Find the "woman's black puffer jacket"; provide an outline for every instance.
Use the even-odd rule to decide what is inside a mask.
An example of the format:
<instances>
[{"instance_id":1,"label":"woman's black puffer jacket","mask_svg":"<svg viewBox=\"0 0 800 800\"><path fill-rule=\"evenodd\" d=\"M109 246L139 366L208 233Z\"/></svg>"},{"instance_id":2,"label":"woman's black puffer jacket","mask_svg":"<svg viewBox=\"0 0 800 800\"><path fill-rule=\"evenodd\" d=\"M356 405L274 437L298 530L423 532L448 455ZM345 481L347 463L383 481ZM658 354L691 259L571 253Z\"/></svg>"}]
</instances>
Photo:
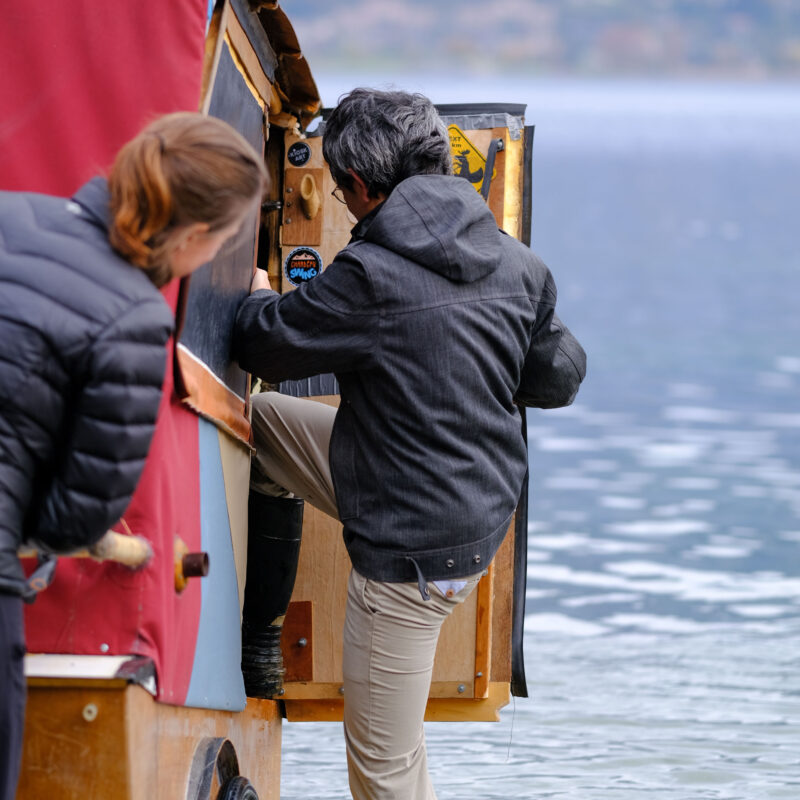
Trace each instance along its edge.
<instances>
[{"instance_id":1,"label":"woman's black puffer jacket","mask_svg":"<svg viewBox=\"0 0 800 800\"><path fill-rule=\"evenodd\" d=\"M155 426L164 374L166 345L174 320L166 301L144 273L115 254L108 245L108 192L106 182L98 178L83 186L71 200L34 194L0 193L0 593L29 594L16 552L23 541L55 553L92 545L123 515L141 474Z\"/></svg>"}]
</instances>

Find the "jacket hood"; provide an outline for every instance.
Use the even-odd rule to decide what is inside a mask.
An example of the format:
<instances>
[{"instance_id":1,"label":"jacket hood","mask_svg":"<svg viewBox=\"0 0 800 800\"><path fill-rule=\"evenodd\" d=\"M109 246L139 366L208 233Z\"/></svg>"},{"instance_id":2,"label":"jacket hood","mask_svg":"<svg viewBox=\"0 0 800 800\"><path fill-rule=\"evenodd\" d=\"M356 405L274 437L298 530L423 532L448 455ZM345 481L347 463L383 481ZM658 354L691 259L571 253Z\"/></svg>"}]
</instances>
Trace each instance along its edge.
<instances>
[{"instance_id":1,"label":"jacket hood","mask_svg":"<svg viewBox=\"0 0 800 800\"><path fill-rule=\"evenodd\" d=\"M396 186L362 234L363 240L380 245L456 282L469 283L488 275L497 268L501 250L499 230L492 214L484 201L468 181L462 178L442 175L418 175L407 179Z\"/></svg>"}]
</instances>

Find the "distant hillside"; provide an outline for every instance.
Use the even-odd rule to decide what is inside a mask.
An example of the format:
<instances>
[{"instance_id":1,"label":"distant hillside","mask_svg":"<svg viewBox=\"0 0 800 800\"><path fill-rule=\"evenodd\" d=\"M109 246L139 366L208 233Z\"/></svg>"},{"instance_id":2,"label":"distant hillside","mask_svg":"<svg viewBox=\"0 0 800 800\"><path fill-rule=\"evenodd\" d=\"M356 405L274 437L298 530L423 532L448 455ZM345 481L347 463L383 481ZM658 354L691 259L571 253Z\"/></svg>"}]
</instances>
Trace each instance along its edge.
<instances>
[{"instance_id":1,"label":"distant hillside","mask_svg":"<svg viewBox=\"0 0 800 800\"><path fill-rule=\"evenodd\" d=\"M349 0L285 0L280 4L289 15L313 69L348 69L362 67L411 70L450 69L471 72L525 71L533 74L769 77L800 77L800 0Z\"/></svg>"}]
</instances>

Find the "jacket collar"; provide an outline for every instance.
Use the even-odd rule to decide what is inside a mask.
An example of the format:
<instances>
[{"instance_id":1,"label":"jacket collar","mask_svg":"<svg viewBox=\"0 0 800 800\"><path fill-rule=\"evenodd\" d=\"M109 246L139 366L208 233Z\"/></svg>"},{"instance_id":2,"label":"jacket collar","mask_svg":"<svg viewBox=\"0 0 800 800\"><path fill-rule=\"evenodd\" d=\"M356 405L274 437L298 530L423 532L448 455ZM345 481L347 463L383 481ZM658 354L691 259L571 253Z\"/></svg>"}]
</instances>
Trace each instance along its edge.
<instances>
[{"instance_id":1,"label":"jacket collar","mask_svg":"<svg viewBox=\"0 0 800 800\"><path fill-rule=\"evenodd\" d=\"M351 230L351 242L365 238L366 232L372 222L375 218L386 201L385 200L374 208L360 220L356 224Z\"/></svg>"},{"instance_id":2,"label":"jacket collar","mask_svg":"<svg viewBox=\"0 0 800 800\"><path fill-rule=\"evenodd\" d=\"M110 225L109 191L106 178L101 177L95 177L78 189L72 198L88 215L91 221L96 225L107 231Z\"/></svg>"}]
</instances>

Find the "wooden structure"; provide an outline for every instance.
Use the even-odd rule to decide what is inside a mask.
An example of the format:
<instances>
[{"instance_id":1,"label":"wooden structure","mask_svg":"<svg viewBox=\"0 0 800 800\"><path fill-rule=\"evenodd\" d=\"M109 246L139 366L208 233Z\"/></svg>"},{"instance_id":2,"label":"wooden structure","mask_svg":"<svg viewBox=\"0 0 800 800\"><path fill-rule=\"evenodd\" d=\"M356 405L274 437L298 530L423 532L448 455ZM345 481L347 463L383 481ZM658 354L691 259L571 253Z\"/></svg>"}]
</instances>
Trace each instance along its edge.
<instances>
[{"instance_id":1,"label":"wooden structure","mask_svg":"<svg viewBox=\"0 0 800 800\"><path fill-rule=\"evenodd\" d=\"M349 563L338 523L307 506L297 579L281 639L286 670L283 694L275 700L246 699L240 669L240 623L246 565L247 497L251 447L248 414L250 379L229 361L231 326L238 303L247 292L255 265L268 269L273 285L286 292L322 271L348 239L353 220L330 195L334 187L322 157L320 135L304 132L321 107L316 87L286 15L274 0L218 0L208 12L206 0L176 0L167 8L157 0L126 0L102 8L66 9L56 0L42 0L54 40L74 42L75 58L95 67L78 34L86 14L99 29L91 47L103 48L115 68L105 75L107 109L78 159L82 169L49 185L45 168L31 189L67 194L155 113L195 107L231 122L264 156L271 178L271 191L245 242L166 292L181 326L172 343L164 398L151 456L124 525L153 544L154 558L140 573L88 559L63 560L57 579L27 613L29 697L20 799L95 797L204 800L279 797L281 720L339 720L342 712L341 640ZM439 720L494 720L512 691L524 695L521 637L526 527L525 487L514 523L492 566L473 594L443 626L426 717ZM532 129L524 128L521 107L471 106L440 108L449 128L456 170L484 195L500 226L520 239L529 236L529 161ZM337 386L331 375L283 385L281 390L336 405ZM186 552L209 554L209 576L176 582L175 566ZM137 66L152 79L154 102L139 90L140 105L132 110L123 86L137 79ZM28 159L52 147L42 119L41 127L22 136ZM20 48L33 48L41 18L21 10L11 22L34 31L20 37ZM89 67L72 89L93 98ZM120 41L103 39L102 30L120 31ZM149 45L155 30L162 38L163 50ZM21 174L7 188L26 188Z\"/></svg>"}]
</instances>

